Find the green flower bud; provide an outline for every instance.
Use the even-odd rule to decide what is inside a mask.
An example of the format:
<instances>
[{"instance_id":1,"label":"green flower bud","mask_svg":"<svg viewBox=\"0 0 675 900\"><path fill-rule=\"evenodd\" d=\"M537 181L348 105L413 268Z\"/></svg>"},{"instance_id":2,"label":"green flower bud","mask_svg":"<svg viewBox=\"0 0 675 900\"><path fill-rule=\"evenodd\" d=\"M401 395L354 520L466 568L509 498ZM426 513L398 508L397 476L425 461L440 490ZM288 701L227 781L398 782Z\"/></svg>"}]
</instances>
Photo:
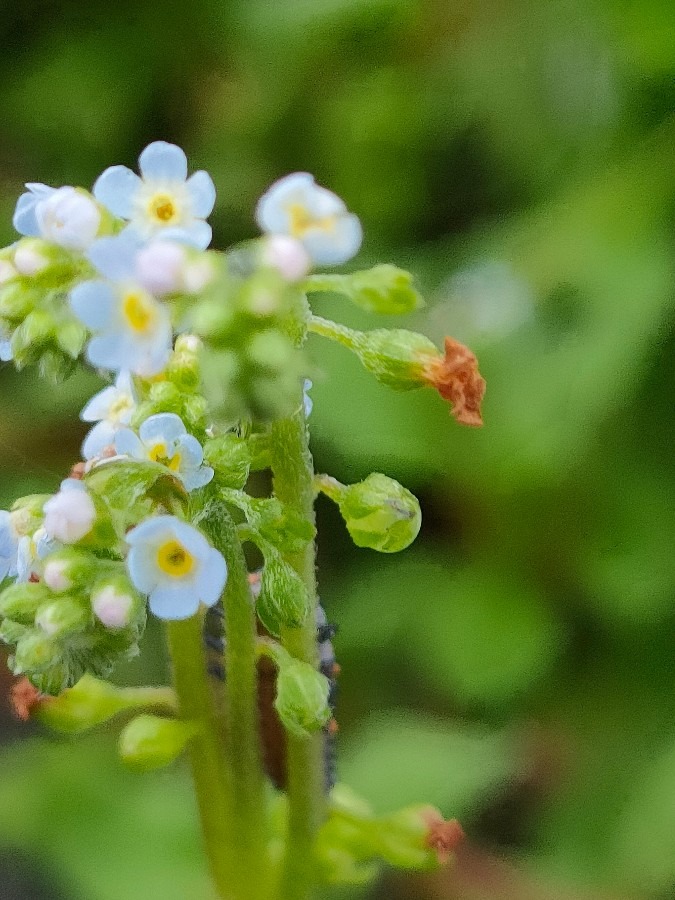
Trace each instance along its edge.
<instances>
[{"instance_id":1,"label":"green flower bud","mask_svg":"<svg viewBox=\"0 0 675 900\"><path fill-rule=\"evenodd\" d=\"M400 329L391 330L379 329L370 332L360 333L354 343L354 349L363 365L380 382L397 390L408 390L417 388L423 385L424 359L439 356L436 346L429 339L420 334Z\"/></svg>"},{"instance_id":2,"label":"green flower bud","mask_svg":"<svg viewBox=\"0 0 675 900\"><path fill-rule=\"evenodd\" d=\"M15 645L22 637L28 633L31 629L28 625L21 624L6 617L0 625L0 640L9 645Z\"/></svg>"},{"instance_id":3,"label":"green flower bud","mask_svg":"<svg viewBox=\"0 0 675 900\"><path fill-rule=\"evenodd\" d=\"M90 583L93 575L101 563L97 558L89 554L67 547L50 554L44 561L42 580L54 593L61 594L71 590L75 587L82 587Z\"/></svg>"},{"instance_id":4,"label":"green flower bud","mask_svg":"<svg viewBox=\"0 0 675 900\"><path fill-rule=\"evenodd\" d=\"M193 392L199 387L201 378L200 365L200 352L203 346L201 340L194 335L180 335L176 341L174 351L171 357L165 373L167 379L182 390Z\"/></svg>"},{"instance_id":5,"label":"green flower bud","mask_svg":"<svg viewBox=\"0 0 675 900\"><path fill-rule=\"evenodd\" d=\"M329 720L331 715L328 703L329 681L310 664L291 658L281 664L277 678L277 694L274 705L285 728L297 737L307 737L323 728Z\"/></svg>"},{"instance_id":6,"label":"green flower bud","mask_svg":"<svg viewBox=\"0 0 675 900\"><path fill-rule=\"evenodd\" d=\"M13 658L12 671L16 674L27 674L31 677L34 672L43 672L56 666L61 662L62 651L58 644L49 636L42 631L32 630L21 637L17 644Z\"/></svg>"},{"instance_id":7,"label":"green flower bud","mask_svg":"<svg viewBox=\"0 0 675 900\"><path fill-rule=\"evenodd\" d=\"M80 323L73 319L59 325L56 331L56 341L59 348L69 357L73 359L77 359L81 353L87 338L87 331Z\"/></svg>"},{"instance_id":8,"label":"green flower bud","mask_svg":"<svg viewBox=\"0 0 675 900\"><path fill-rule=\"evenodd\" d=\"M74 686L55 697L42 700L35 716L44 724L58 731L73 734L85 731L107 721L116 715L126 710L153 706L159 708L164 707L170 709L176 705L172 690L163 688L119 688L103 680L95 678L86 673Z\"/></svg>"},{"instance_id":9,"label":"green flower bud","mask_svg":"<svg viewBox=\"0 0 675 900\"><path fill-rule=\"evenodd\" d=\"M303 285L307 292L324 291L342 294L358 306L370 312L382 314L403 314L411 312L424 305L424 301L412 284L413 279L411 274L392 265L384 264L365 271L356 272L344 275L322 274L309 277Z\"/></svg>"},{"instance_id":10,"label":"green flower bud","mask_svg":"<svg viewBox=\"0 0 675 900\"><path fill-rule=\"evenodd\" d=\"M341 485L333 479L319 478L319 486L337 503L350 535L357 546L370 548L385 553L399 552L409 546L418 535L421 525L421 512L418 501L413 494L396 481L382 474L373 473L362 482L348 486Z\"/></svg>"},{"instance_id":11,"label":"green flower bud","mask_svg":"<svg viewBox=\"0 0 675 900\"><path fill-rule=\"evenodd\" d=\"M0 288L0 315L14 323L19 323L34 309L39 302L39 293L32 289L27 287L24 281L20 279L8 283Z\"/></svg>"},{"instance_id":12,"label":"green flower bud","mask_svg":"<svg viewBox=\"0 0 675 900\"><path fill-rule=\"evenodd\" d=\"M291 566L275 551L269 548L266 553L266 558L261 579L261 588L257 603L257 610L259 618L271 634L278 635L282 626L299 627L305 622L311 608L310 598L303 581Z\"/></svg>"},{"instance_id":13,"label":"green flower bud","mask_svg":"<svg viewBox=\"0 0 675 900\"><path fill-rule=\"evenodd\" d=\"M226 487L238 490L242 489L248 480L251 466L251 453L246 440L232 433L228 433L220 437L207 441L204 446L204 461L214 469L217 482Z\"/></svg>"},{"instance_id":14,"label":"green flower bud","mask_svg":"<svg viewBox=\"0 0 675 900\"><path fill-rule=\"evenodd\" d=\"M44 633L53 638L61 638L84 631L90 623L91 615L90 611L74 598L69 596L61 596L41 606L35 617L35 623Z\"/></svg>"},{"instance_id":15,"label":"green flower bud","mask_svg":"<svg viewBox=\"0 0 675 900\"><path fill-rule=\"evenodd\" d=\"M53 598L47 584L34 582L17 582L4 589L0 595L0 615L26 625L32 624L39 608Z\"/></svg>"},{"instance_id":16,"label":"green flower bud","mask_svg":"<svg viewBox=\"0 0 675 900\"><path fill-rule=\"evenodd\" d=\"M196 729L194 724L150 715L141 715L131 721L121 733L119 741L119 752L122 759L127 765L137 771L149 771L169 765L182 753L190 739L195 735Z\"/></svg>"}]
</instances>

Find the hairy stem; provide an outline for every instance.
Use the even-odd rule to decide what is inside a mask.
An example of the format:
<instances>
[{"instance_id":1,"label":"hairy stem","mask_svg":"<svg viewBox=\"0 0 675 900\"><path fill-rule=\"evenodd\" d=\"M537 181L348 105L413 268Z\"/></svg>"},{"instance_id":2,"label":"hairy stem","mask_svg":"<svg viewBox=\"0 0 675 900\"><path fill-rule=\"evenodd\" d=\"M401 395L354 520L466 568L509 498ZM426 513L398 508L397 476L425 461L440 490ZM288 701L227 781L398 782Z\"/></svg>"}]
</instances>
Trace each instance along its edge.
<instances>
[{"instance_id":1,"label":"hairy stem","mask_svg":"<svg viewBox=\"0 0 675 900\"><path fill-rule=\"evenodd\" d=\"M280 891L280 900L305 900L311 896L315 875L313 851L315 839L324 814L324 780L322 746L323 735L319 733L310 738L300 738L288 733L288 751L287 755L289 816L287 845ZM305 418L302 408L294 417L276 422L272 427L270 445L275 494L285 504L314 524L314 473ZM315 666L318 662L316 639L316 608L317 602L314 542L309 542L300 553L285 554L285 558L302 578L312 601L310 614L302 628L284 628L281 636L283 645L293 656Z\"/></svg>"},{"instance_id":2,"label":"hairy stem","mask_svg":"<svg viewBox=\"0 0 675 900\"><path fill-rule=\"evenodd\" d=\"M190 758L205 846L215 884L222 900L233 900L233 877L235 859L233 849L232 785L226 768L224 750L211 696L203 644L203 617L197 616L167 624L168 642L172 661L174 682L181 716L198 724L198 731L190 743Z\"/></svg>"}]
</instances>

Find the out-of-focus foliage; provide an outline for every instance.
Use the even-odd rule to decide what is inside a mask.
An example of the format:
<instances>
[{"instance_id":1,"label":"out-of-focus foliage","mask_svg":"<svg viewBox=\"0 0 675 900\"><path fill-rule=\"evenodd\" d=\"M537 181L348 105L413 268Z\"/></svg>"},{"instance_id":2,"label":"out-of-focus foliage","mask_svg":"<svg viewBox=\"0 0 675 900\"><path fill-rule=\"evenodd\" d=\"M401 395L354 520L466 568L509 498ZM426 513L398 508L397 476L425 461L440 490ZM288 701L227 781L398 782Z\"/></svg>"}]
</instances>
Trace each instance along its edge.
<instances>
[{"instance_id":1,"label":"out-of-focus foliage","mask_svg":"<svg viewBox=\"0 0 675 900\"><path fill-rule=\"evenodd\" d=\"M661 900L675 889L675 658L672 647L675 589L675 474L672 469L675 275L675 7L669 2L498 0L213 0L44 4L29 0L0 9L0 229L9 243L11 209L23 181L88 184L108 163L130 163L151 139L177 140L219 185L215 230L218 245L255 234L251 211L262 190L280 174L304 168L341 195L364 220L367 241L355 267L385 260L412 267L429 302L411 322L438 342L447 332L472 346L488 383L484 430L461 431L433 393L393 394L375 383L346 352L315 340L314 417L316 466L351 484L376 469L393 475L423 499L424 524L418 543L394 561L351 548L335 509L319 501L321 599L342 630L335 643L344 670L340 705L342 774L383 813L411 801L428 801L461 818L471 840L518 858L527 871L552 883ZM140 777L122 773L105 739L62 746L32 737L4 748L0 780L0 841L35 857L68 899L209 898L182 772ZM76 413L98 381L82 375L57 390L4 369L0 375L1 500L55 487L78 452ZM161 678L161 648L128 670L127 679ZM345 305L344 318L356 328L375 326L372 318ZM343 300L323 299L324 311Z\"/></svg>"}]
</instances>

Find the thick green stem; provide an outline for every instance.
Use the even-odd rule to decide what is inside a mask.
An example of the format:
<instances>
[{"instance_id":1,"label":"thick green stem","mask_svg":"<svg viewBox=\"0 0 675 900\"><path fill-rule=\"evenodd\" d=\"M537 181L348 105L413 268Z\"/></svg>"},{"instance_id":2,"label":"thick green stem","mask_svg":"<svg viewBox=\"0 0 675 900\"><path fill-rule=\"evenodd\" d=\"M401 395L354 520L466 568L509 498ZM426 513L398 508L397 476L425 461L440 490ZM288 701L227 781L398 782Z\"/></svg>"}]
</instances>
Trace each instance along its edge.
<instances>
[{"instance_id":1,"label":"thick green stem","mask_svg":"<svg viewBox=\"0 0 675 900\"><path fill-rule=\"evenodd\" d=\"M298 738L289 733L287 758L288 780L287 790L289 807L288 838L280 891L280 900L305 900L311 896L315 879L314 842L324 815L324 779L322 745L323 737L320 732L311 738ZM275 494L285 504L314 524L314 475L312 458L309 450L307 426L301 410L294 418L278 421L272 426L270 445ZM281 636L284 647L295 657L316 666L318 661L316 639L316 605L315 544L310 541L302 552L284 555L303 580L311 599L311 612L302 628L284 628Z\"/></svg>"},{"instance_id":2,"label":"thick green stem","mask_svg":"<svg viewBox=\"0 0 675 900\"><path fill-rule=\"evenodd\" d=\"M226 683L225 736L227 764L231 779L232 816L237 828L233 836L235 856L235 883L241 887L235 896L249 900L259 900L269 895L270 871L266 845L266 805L263 768L261 759L257 694L257 638L254 606L249 584L246 564L236 527L224 501L214 500L207 506L202 521L214 544L226 557L228 564L228 579L223 599L226 637L225 663Z\"/></svg>"},{"instance_id":3,"label":"thick green stem","mask_svg":"<svg viewBox=\"0 0 675 900\"><path fill-rule=\"evenodd\" d=\"M190 757L204 840L212 874L220 896L225 900L234 900L232 875L234 870L232 801L231 797L232 787L225 763L224 748L215 714L207 672L203 641L203 625L201 616L194 616L189 619L167 623L168 640L173 668L174 683L181 715L185 719L198 723L198 732L190 743Z\"/></svg>"}]
</instances>

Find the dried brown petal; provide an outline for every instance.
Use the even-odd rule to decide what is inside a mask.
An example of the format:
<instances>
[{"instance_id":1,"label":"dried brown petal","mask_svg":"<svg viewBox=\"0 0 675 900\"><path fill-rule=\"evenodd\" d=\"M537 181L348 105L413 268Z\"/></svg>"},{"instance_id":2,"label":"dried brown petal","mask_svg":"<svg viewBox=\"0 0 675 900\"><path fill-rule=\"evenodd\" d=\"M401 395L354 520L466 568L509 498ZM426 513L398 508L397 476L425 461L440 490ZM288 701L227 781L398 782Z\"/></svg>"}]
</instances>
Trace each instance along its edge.
<instances>
[{"instance_id":1,"label":"dried brown petal","mask_svg":"<svg viewBox=\"0 0 675 900\"><path fill-rule=\"evenodd\" d=\"M456 819L444 820L438 811L430 810L427 816L427 821L429 828L426 838L426 843L428 847L436 852L439 862L442 866L447 863L451 855L464 838L464 833L462 827Z\"/></svg>"},{"instance_id":2,"label":"dried brown petal","mask_svg":"<svg viewBox=\"0 0 675 900\"><path fill-rule=\"evenodd\" d=\"M479 426L483 424L480 408L486 385L478 370L478 361L472 351L461 343L450 337L445 337L445 356L432 358L426 362L423 375L424 379L439 392L442 397L452 404L451 412L458 423L470 426Z\"/></svg>"},{"instance_id":3,"label":"dried brown petal","mask_svg":"<svg viewBox=\"0 0 675 900\"><path fill-rule=\"evenodd\" d=\"M27 678L22 678L10 688L10 701L14 713L21 721L29 721L32 709L41 701L41 694Z\"/></svg>"}]
</instances>

